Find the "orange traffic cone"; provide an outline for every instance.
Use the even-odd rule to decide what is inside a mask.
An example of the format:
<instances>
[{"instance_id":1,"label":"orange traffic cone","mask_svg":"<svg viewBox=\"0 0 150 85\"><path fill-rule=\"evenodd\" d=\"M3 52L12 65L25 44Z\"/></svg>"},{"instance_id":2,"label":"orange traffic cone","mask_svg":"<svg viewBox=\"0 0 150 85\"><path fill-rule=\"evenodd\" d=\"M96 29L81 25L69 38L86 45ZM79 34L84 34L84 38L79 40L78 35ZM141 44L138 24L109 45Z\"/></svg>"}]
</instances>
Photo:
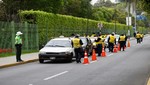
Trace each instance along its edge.
<instances>
[{"instance_id":1,"label":"orange traffic cone","mask_svg":"<svg viewBox=\"0 0 150 85\"><path fill-rule=\"evenodd\" d=\"M122 50L120 48L120 44L118 44L118 51Z\"/></svg>"},{"instance_id":2,"label":"orange traffic cone","mask_svg":"<svg viewBox=\"0 0 150 85\"><path fill-rule=\"evenodd\" d=\"M104 47L103 47L101 55L102 57L106 57L106 53L104 49Z\"/></svg>"},{"instance_id":3,"label":"orange traffic cone","mask_svg":"<svg viewBox=\"0 0 150 85\"><path fill-rule=\"evenodd\" d=\"M98 60L97 59L96 54L94 49L93 48L92 57L92 61Z\"/></svg>"},{"instance_id":4,"label":"orange traffic cone","mask_svg":"<svg viewBox=\"0 0 150 85\"><path fill-rule=\"evenodd\" d=\"M130 42L128 40L128 47L130 47Z\"/></svg>"},{"instance_id":5,"label":"orange traffic cone","mask_svg":"<svg viewBox=\"0 0 150 85\"><path fill-rule=\"evenodd\" d=\"M85 50L84 56L84 60L83 64L89 64L88 56L86 51Z\"/></svg>"},{"instance_id":6,"label":"orange traffic cone","mask_svg":"<svg viewBox=\"0 0 150 85\"><path fill-rule=\"evenodd\" d=\"M116 53L117 53L117 49L115 44L113 52Z\"/></svg>"}]
</instances>

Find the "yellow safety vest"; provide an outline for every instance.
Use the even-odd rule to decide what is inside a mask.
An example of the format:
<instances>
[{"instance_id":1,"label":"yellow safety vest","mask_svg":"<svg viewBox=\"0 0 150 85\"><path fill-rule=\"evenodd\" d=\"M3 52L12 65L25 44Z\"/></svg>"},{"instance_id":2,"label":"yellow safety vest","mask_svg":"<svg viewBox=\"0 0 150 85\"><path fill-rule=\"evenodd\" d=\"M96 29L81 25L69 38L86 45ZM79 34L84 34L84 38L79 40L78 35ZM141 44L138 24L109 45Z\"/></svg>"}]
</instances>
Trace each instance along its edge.
<instances>
[{"instance_id":1,"label":"yellow safety vest","mask_svg":"<svg viewBox=\"0 0 150 85\"><path fill-rule=\"evenodd\" d=\"M102 44L103 48L104 46L104 42L101 40L95 43L97 44L95 45Z\"/></svg>"},{"instance_id":2,"label":"yellow safety vest","mask_svg":"<svg viewBox=\"0 0 150 85\"><path fill-rule=\"evenodd\" d=\"M80 43L80 39L76 38L73 39L73 44L74 48L78 48L81 47Z\"/></svg>"},{"instance_id":3,"label":"yellow safety vest","mask_svg":"<svg viewBox=\"0 0 150 85\"><path fill-rule=\"evenodd\" d=\"M120 36L120 40L118 41L125 41L125 36Z\"/></svg>"},{"instance_id":4,"label":"yellow safety vest","mask_svg":"<svg viewBox=\"0 0 150 85\"><path fill-rule=\"evenodd\" d=\"M103 43L101 39L100 41L96 42L96 45L100 44L104 44Z\"/></svg>"},{"instance_id":5,"label":"yellow safety vest","mask_svg":"<svg viewBox=\"0 0 150 85\"><path fill-rule=\"evenodd\" d=\"M97 35L93 34L92 33L91 37L95 37Z\"/></svg>"},{"instance_id":6,"label":"yellow safety vest","mask_svg":"<svg viewBox=\"0 0 150 85\"><path fill-rule=\"evenodd\" d=\"M115 36L112 36L111 34L109 42L112 43L116 42L115 41Z\"/></svg>"},{"instance_id":7,"label":"yellow safety vest","mask_svg":"<svg viewBox=\"0 0 150 85\"><path fill-rule=\"evenodd\" d=\"M145 35L141 34L141 38L145 37L143 36Z\"/></svg>"},{"instance_id":8,"label":"yellow safety vest","mask_svg":"<svg viewBox=\"0 0 150 85\"><path fill-rule=\"evenodd\" d=\"M140 38L141 37L140 34L136 34L136 38Z\"/></svg>"}]
</instances>

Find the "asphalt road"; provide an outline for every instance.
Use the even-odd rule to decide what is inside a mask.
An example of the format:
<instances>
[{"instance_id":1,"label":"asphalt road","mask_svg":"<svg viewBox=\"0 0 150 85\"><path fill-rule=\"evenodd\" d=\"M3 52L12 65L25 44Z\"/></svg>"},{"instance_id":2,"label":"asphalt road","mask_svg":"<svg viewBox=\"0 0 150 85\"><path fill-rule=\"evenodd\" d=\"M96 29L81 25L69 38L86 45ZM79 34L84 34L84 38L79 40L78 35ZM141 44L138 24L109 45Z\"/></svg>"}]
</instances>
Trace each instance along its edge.
<instances>
[{"instance_id":1,"label":"asphalt road","mask_svg":"<svg viewBox=\"0 0 150 85\"><path fill-rule=\"evenodd\" d=\"M87 65L82 64L78 64L74 61L71 62L73 63L57 62L48 62L44 64L40 64L39 62L35 62L17 66L1 69L0 70L0 85L146 85L150 74L150 37L146 37L142 43L137 45L135 40L131 40L130 43L131 43L131 47L126 49L124 53L123 51L116 53L111 53L107 52L107 57L103 58L98 56L98 60ZM88 59L91 61L91 58Z\"/></svg>"}]
</instances>

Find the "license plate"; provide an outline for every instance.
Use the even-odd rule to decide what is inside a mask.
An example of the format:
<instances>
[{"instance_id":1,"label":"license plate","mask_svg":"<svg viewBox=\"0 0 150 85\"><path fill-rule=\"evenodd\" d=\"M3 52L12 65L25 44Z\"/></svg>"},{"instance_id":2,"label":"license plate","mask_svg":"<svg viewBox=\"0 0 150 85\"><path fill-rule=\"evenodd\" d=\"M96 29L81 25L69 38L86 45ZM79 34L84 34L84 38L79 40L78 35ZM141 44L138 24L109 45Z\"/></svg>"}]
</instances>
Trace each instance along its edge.
<instances>
[{"instance_id":1,"label":"license plate","mask_svg":"<svg viewBox=\"0 0 150 85\"><path fill-rule=\"evenodd\" d=\"M50 57L50 59L55 60L53 59L57 59L54 57Z\"/></svg>"}]
</instances>

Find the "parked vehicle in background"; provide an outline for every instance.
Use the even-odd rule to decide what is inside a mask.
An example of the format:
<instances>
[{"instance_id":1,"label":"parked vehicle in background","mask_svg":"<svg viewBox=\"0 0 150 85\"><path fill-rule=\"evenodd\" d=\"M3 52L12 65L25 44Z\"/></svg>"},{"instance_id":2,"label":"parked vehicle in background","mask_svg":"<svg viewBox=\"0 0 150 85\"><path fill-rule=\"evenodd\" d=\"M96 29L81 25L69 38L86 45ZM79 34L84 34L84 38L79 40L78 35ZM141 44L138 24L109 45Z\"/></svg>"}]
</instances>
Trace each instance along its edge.
<instances>
[{"instance_id":1,"label":"parked vehicle in background","mask_svg":"<svg viewBox=\"0 0 150 85\"><path fill-rule=\"evenodd\" d=\"M39 62L42 63L45 61L43 60L51 60L64 59L70 62L71 62L73 57L75 56L74 49L71 42L72 42L70 38L67 38L61 37L59 38L55 38L50 40L39 52Z\"/></svg>"},{"instance_id":2,"label":"parked vehicle in background","mask_svg":"<svg viewBox=\"0 0 150 85\"><path fill-rule=\"evenodd\" d=\"M108 39L110 35L107 35L107 36L104 41L106 47L108 47ZM116 34L114 35L116 39L116 44L118 44L118 42L120 35Z\"/></svg>"},{"instance_id":3,"label":"parked vehicle in background","mask_svg":"<svg viewBox=\"0 0 150 85\"><path fill-rule=\"evenodd\" d=\"M88 38L90 39L93 44L97 38L98 37L92 37Z\"/></svg>"}]
</instances>

